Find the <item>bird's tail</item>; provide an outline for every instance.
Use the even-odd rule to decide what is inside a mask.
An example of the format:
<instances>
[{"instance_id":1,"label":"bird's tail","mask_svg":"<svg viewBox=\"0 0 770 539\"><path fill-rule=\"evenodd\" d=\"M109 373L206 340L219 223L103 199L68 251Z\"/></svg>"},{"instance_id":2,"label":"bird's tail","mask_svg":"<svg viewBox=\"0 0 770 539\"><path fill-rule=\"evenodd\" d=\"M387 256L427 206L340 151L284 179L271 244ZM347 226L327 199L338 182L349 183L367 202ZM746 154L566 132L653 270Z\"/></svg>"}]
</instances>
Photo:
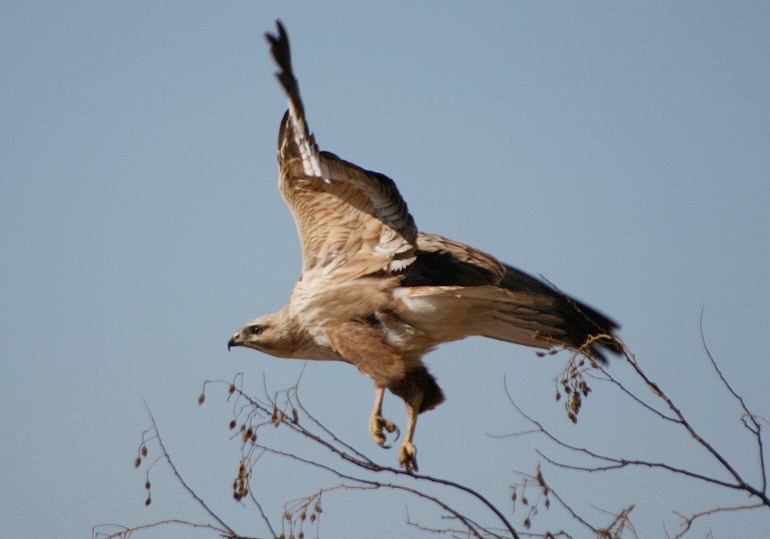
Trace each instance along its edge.
<instances>
[{"instance_id":1,"label":"bird's tail","mask_svg":"<svg viewBox=\"0 0 770 539\"><path fill-rule=\"evenodd\" d=\"M457 340L473 335L477 335L537 348L548 349L559 346L579 351L602 362L606 361L603 349L620 353L620 345L612 336L612 331L618 327L614 322L587 306L512 268L506 268L510 271L499 285L463 287L453 286L432 286L403 288L400 294L407 310L399 315L414 326L437 338L437 342Z\"/></svg>"}]
</instances>

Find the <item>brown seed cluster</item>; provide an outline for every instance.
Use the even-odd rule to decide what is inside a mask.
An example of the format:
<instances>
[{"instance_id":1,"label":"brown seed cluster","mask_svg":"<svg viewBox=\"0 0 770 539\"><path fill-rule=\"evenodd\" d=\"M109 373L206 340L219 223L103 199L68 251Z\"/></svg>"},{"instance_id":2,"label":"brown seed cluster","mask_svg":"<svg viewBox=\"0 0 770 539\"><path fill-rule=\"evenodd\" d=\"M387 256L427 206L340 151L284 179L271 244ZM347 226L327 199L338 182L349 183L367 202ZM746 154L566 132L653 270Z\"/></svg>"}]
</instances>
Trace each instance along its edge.
<instances>
[{"instance_id":1,"label":"brown seed cluster","mask_svg":"<svg viewBox=\"0 0 770 539\"><path fill-rule=\"evenodd\" d=\"M147 457L148 453L148 449L145 443L144 434L143 439L139 447L139 455L135 459L134 464L135 468L139 468L143 461L143 457ZM146 473L147 473L147 478L144 485L147 492L147 497L145 500L145 505L148 506L150 505L152 500L150 492L151 486L149 479L149 473L150 469L148 469Z\"/></svg>"},{"instance_id":2,"label":"brown seed cluster","mask_svg":"<svg viewBox=\"0 0 770 539\"><path fill-rule=\"evenodd\" d=\"M236 501L239 501L248 494L248 484L251 473L249 463L247 459L243 458L240 463L237 477L233 484L233 496Z\"/></svg>"},{"instance_id":3,"label":"brown seed cluster","mask_svg":"<svg viewBox=\"0 0 770 539\"><path fill-rule=\"evenodd\" d=\"M142 463L142 457L146 457L148 453L148 450L143 440L143 442L140 444L139 451L140 455L137 456L134 462L135 469L136 468L138 468Z\"/></svg>"},{"instance_id":4,"label":"brown seed cluster","mask_svg":"<svg viewBox=\"0 0 770 539\"><path fill-rule=\"evenodd\" d=\"M284 412L276 407L274 407L273 410L270 421L277 428L280 424L280 423L286 420L286 416Z\"/></svg>"},{"instance_id":5,"label":"brown seed cluster","mask_svg":"<svg viewBox=\"0 0 770 539\"><path fill-rule=\"evenodd\" d=\"M322 512L319 492L308 498L301 500L299 504L287 508L283 514L284 526L288 525L288 537L285 532L280 535L278 539L304 539L305 533L302 526L308 521L312 524L316 522Z\"/></svg>"},{"instance_id":6,"label":"brown seed cluster","mask_svg":"<svg viewBox=\"0 0 770 539\"><path fill-rule=\"evenodd\" d=\"M564 370L557 385L556 394L555 398L557 402L561 400L563 394L566 398L565 403L565 407L568 417L573 423L577 423L577 417L583 402L583 399L587 397L591 390L586 381L584 375L590 368L596 368L596 364L588 358L588 363L585 358L572 357Z\"/></svg>"},{"instance_id":7,"label":"brown seed cluster","mask_svg":"<svg viewBox=\"0 0 770 539\"><path fill-rule=\"evenodd\" d=\"M151 504L151 497L150 492L151 484L149 480L147 480L145 484L145 487L147 491L147 497L145 501L145 505L148 506Z\"/></svg>"},{"instance_id":8,"label":"brown seed cluster","mask_svg":"<svg viewBox=\"0 0 770 539\"><path fill-rule=\"evenodd\" d=\"M550 508L549 489L543 477L540 466L538 466L534 475L528 479L526 477L520 485L513 486L511 496L514 506L514 512L518 501L526 508L526 514L521 524L527 529L531 528L534 518L538 513L539 509L543 507L546 509ZM532 490L532 478L537 484L537 497L532 502L526 495L528 486ZM520 487L522 492L517 492Z\"/></svg>"}]
</instances>

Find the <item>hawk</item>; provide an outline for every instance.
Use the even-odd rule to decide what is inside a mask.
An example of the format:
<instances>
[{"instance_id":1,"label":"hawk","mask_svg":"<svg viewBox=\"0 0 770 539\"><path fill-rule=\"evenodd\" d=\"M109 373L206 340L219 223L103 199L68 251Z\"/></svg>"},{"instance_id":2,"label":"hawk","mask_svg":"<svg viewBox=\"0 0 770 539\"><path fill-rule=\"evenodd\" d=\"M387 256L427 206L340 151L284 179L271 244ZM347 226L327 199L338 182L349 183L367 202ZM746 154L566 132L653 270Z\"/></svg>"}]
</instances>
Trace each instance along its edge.
<instances>
[{"instance_id":1,"label":"hawk","mask_svg":"<svg viewBox=\"0 0 770 539\"><path fill-rule=\"evenodd\" d=\"M227 347L244 346L281 358L343 361L355 366L375 383L375 400L368 427L377 444L384 445L386 434L397 431L395 424L382 416L382 403L386 388L405 401L407 422L398 460L407 472L417 471L414 435L418 415L444 402L443 392L421 359L439 344L477 335L542 349L566 347L603 362L605 350L621 351L611 332L620 326L605 316L536 279L473 247L433 234L419 232L403 198L390 177L366 170L319 148L309 130L297 81L292 70L289 43L284 27L277 20L277 35L265 34L279 69L276 75L288 98L288 110L281 121L278 139L279 189L293 215L302 248L302 272L284 308L252 320L231 337Z\"/></svg>"}]
</instances>

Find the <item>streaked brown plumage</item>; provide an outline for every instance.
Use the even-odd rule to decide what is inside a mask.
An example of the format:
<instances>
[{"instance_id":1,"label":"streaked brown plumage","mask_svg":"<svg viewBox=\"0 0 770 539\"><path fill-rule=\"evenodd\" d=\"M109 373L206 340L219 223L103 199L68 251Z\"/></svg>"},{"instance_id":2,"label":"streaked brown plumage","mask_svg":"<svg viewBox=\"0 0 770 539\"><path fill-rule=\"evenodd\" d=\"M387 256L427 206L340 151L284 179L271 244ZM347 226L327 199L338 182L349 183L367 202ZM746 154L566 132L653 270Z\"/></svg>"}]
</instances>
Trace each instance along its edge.
<instances>
[{"instance_id":1,"label":"streaked brown plumage","mask_svg":"<svg viewBox=\"0 0 770 539\"><path fill-rule=\"evenodd\" d=\"M319 151L308 129L297 81L292 71L288 38L279 21L277 36L267 34L272 54L281 69L276 75L288 96L289 108L281 123L278 142L279 188L293 214L302 247L303 261L302 274L283 309L251 321L234 335L227 346L247 346L278 357L346 361L374 380L376 396L368 429L377 443L384 444L386 431L395 432L395 425L380 415L385 388L404 399L408 417L406 433L399 455L400 464L409 471L418 469L413 438L418 414L438 406L445 397L420 358L441 343L478 335L538 348L567 347L604 362L601 347L616 352L620 350L611 333L619 327L606 317L536 279L498 261L495 257L453 240L419 232L393 181L381 174L362 169L327 152Z\"/></svg>"}]
</instances>

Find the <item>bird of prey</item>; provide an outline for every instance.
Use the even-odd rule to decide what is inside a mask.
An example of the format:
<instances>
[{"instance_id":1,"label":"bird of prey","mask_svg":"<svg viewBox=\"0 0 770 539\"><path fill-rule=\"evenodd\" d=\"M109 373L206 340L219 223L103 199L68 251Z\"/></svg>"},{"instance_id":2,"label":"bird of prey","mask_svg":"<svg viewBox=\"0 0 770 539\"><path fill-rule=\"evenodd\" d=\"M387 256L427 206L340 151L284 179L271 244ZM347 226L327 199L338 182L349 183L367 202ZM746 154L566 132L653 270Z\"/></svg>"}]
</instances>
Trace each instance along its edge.
<instances>
[{"instance_id":1,"label":"bird of prey","mask_svg":"<svg viewBox=\"0 0 770 539\"><path fill-rule=\"evenodd\" d=\"M439 344L476 335L543 349L561 347L576 350L598 361L604 361L603 349L619 353L619 345L611 335L619 326L604 315L532 277L473 247L433 234L420 232L394 182L383 174L369 171L318 148L309 130L297 81L292 70L289 43L284 27L277 20L277 35L265 34L279 69L276 75L288 98L288 109L280 125L278 140L279 190L292 212L301 243L303 269L286 305L278 311L252 320L231 337L227 347L245 346L277 357L343 361L355 366L375 383L375 401L368 425L370 434L380 446L397 427L381 415L383 398L386 388L405 401L407 424L398 459L407 472L417 471L416 450L413 442L418 414L433 409L445 400L442 391L421 360Z\"/></svg>"}]
</instances>

